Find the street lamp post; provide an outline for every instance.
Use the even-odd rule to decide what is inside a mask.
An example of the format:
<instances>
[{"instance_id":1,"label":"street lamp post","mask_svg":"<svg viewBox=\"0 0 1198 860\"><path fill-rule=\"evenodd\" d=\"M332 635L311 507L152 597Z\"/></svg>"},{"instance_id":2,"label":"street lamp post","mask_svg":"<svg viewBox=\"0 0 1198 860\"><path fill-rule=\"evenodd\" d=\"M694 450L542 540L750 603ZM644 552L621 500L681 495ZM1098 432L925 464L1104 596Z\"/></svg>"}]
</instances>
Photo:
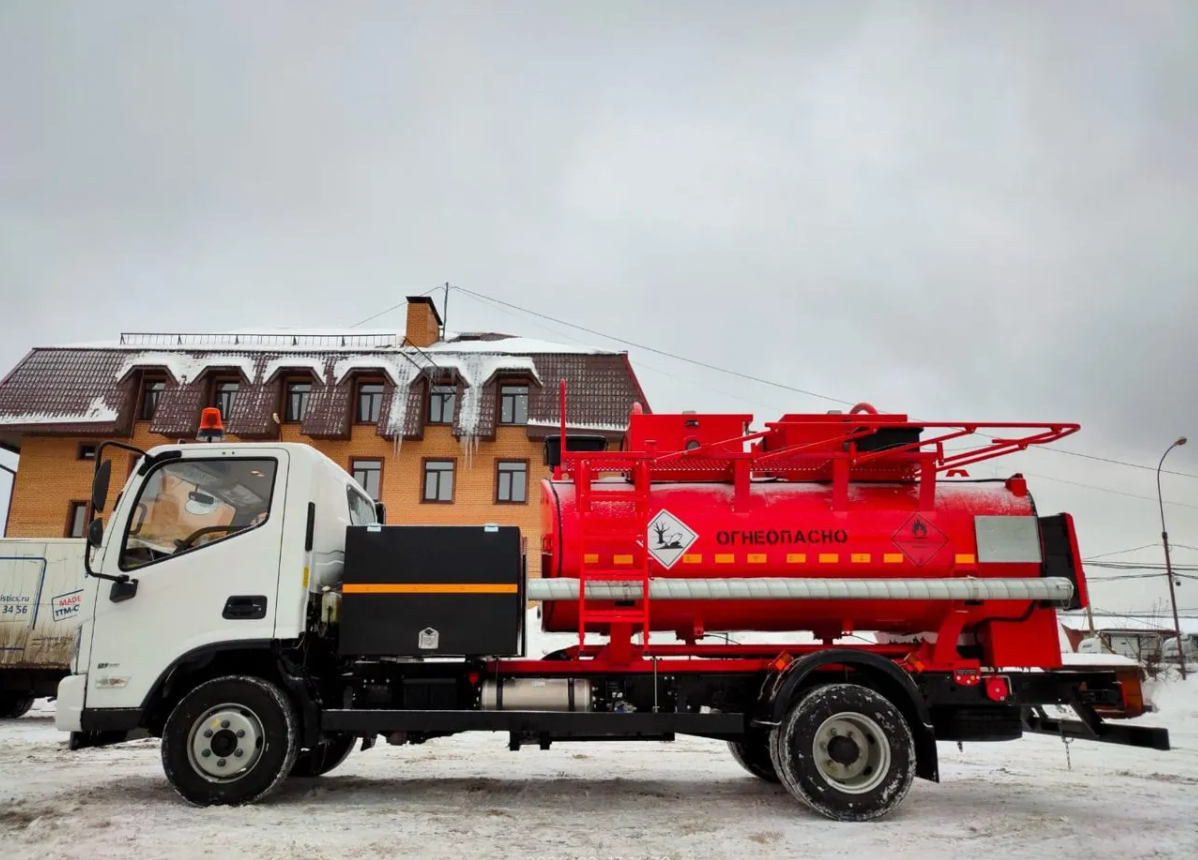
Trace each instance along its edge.
<instances>
[{"instance_id":1,"label":"street lamp post","mask_svg":"<svg viewBox=\"0 0 1198 860\"><path fill-rule=\"evenodd\" d=\"M1182 678L1186 679L1186 663L1181 634L1175 593L1174 580L1171 567L1170 550L1165 520L1160 478L1161 470L1165 458L1174 448L1187 444L1187 438L1183 436L1177 439L1165 452L1162 456L1156 472L1162 531L1162 540L1164 548L1166 569L1177 641L1179 665Z\"/></svg>"}]
</instances>

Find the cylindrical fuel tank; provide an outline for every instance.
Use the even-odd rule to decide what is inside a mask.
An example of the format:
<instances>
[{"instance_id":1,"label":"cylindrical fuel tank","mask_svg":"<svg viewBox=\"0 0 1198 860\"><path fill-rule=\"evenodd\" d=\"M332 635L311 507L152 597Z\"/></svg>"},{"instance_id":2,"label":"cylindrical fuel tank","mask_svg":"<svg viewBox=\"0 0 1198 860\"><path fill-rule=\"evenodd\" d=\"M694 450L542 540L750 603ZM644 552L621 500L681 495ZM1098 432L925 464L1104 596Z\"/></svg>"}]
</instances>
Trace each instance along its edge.
<instances>
[{"instance_id":1,"label":"cylindrical fuel tank","mask_svg":"<svg viewBox=\"0 0 1198 860\"><path fill-rule=\"evenodd\" d=\"M754 481L738 499L733 485L720 483L652 483L644 534L650 576L683 578L802 577L857 578L1038 577L1043 575L1040 531L1034 504L1023 481L939 481L933 503L924 509L918 483L856 483L849 486L847 503L835 508L832 485L812 482ZM934 630L954 606L941 600L664 600L651 603L651 629L690 637L696 631L826 631L831 637L852 629L906 633ZM618 517L636 523L636 506L618 501L593 502L590 512L580 512L574 483L549 480L542 483L542 577L578 578L585 557L588 570L635 569L636 557L629 538L640 529L619 531ZM549 632L578 631L578 601L558 600L543 604L542 627ZM1022 617L1032 606L1028 601L1003 601L964 607L973 620ZM634 493L631 484L603 479L591 485L609 499L608 493ZM587 601L596 608L613 608L615 604ZM587 628L604 633L605 625Z\"/></svg>"}]
</instances>

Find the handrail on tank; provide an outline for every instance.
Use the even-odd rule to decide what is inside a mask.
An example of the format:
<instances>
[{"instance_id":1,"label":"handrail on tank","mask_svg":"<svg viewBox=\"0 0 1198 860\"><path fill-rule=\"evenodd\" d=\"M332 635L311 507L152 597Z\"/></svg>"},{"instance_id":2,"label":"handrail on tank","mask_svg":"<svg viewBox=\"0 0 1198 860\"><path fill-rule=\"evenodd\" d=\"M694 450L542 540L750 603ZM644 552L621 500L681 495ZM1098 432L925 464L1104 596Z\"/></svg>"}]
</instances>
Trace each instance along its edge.
<instances>
[{"instance_id":1,"label":"handrail on tank","mask_svg":"<svg viewBox=\"0 0 1198 860\"><path fill-rule=\"evenodd\" d=\"M1080 430L1080 424L1063 422L941 422L913 421L904 414L882 414L867 402L854 405L848 415L809 416L800 421L774 421L765 423L765 429L702 444L697 447L658 454L654 451L585 452L571 453L567 451L566 380L560 381L560 462L586 459L597 465L607 460L613 465L606 471L621 471L621 463L650 459L650 468L667 467L671 462L693 459L731 463L748 460L748 472L769 471L769 464L784 461L824 462L847 461L850 468L881 461L898 461L920 466L925 478L1028 448L1057 441ZM945 430L938 435L873 451L860 451L856 443L882 429ZM828 427L830 432L826 437L772 450L763 450L755 446L743 450L747 443L758 442L787 427ZM1015 430L1031 431L1022 435L991 437L988 445L946 455L943 443L974 435L984 435L983 429L998 431ZM572 470L558 466L556 477ZM844 444L840 450L827 447L837 442ZM634 408L631 416L641 415L641 410ZM740 445L742 450L728 450Z\"/></svg>"}]
</instances>

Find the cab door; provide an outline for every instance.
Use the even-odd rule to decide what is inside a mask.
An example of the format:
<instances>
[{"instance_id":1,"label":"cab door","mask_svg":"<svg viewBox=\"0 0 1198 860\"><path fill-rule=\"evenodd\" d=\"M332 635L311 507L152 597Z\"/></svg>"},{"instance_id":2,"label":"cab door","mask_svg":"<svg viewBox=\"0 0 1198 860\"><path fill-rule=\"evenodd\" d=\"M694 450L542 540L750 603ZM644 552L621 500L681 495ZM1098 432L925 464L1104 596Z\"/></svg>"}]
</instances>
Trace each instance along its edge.
<instances>
[{"instance_id":1,"label":"cab door","mask_svg":"<svg viewBox=\"0 0 1198 860\"><path fill-rule=\"evenodd\" d=\"M137 581L134 596L114 601L106 583L96 590L87 673L86 708L140 708L160 677L180 658L235 643L268 642L273 639L288 475L288 452L280 448L233 449L199 446L157 461L140 482L130 487L117 509L102 552L101 572L113 575L126 574Z\"/></svg>"}]
</instances>

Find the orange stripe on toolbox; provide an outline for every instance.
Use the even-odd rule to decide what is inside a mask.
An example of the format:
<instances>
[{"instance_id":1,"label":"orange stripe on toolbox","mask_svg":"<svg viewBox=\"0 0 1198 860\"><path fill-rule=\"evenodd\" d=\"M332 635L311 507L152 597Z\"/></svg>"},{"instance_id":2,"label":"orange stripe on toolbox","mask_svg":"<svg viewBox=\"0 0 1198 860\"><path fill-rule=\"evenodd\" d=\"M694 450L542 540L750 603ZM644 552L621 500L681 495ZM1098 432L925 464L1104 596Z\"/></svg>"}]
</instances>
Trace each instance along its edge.
<instances>
[{"instance_id":1,"label":"orange stripe on toolbox","mask_svg":"<svg viewBox=\"0 0 1198 860\"><path fill-rule=\"evenodd\" d=\"M852 563L869 563L871 560L871 555L867 553L853 553L851 556Z\"/></svg>"},{"instance_id":2,"label":"orange stripe on toolbox","mask_svg":"<svg viewBox=\"0 0 1198 860\"><path fill-rule=\"evenodd\" d=\"M467 593L490 594L518 594L517 584L460 583L440 584L435 583L413 584L397 584L379 583L377 584L343 584L343 593L384 594L456 594Z\"/></svg>"},{"instance_id":3,"label":"orange stripe on toolbox","mask_svg":"<svg viewBox=\"0 0 1198 860\"><path fill-rule=\"evenodd\" d=\"M732 564L735 560L735 556L732 554L716 554L715 561L718 564Z\"/></svg>"},{"instance_id":4,"label":"orange stripe on toolbox","mask_svg":"<svg viewBox=\"0 0 1198 860\"><path fill-rule=\"evenodd\" d=\"M961 553L955 555L955 562L959 564L976 564L976 558L974 554L959 554Z\"/></svg>"},{"instance_id":5,"label":"orange stripe on toolbox","mask_svg":"<svg viewBox=\"0 0 1198 860\"><path fill-rule=\"evenodd\" d=\"M702 563L702 554L685 554L683 557L683 564L698 564Z\"/></svg>"},{"instance_id":6,"label":"orange stripe on toolbox","mask_svg":"<svg viewBox=\"0 0 1198 860\"><path fill-rule=\"evenodd\" d=\"M747 558L748 563L753 564L763 564L767 562L767 554L749 554Z\"/></svg>"},{"instance_id":7,"label":"orange stripe on toolbox","mask_svg":"<svg viewBox=\"0 0 1198 860\"><path fill-rule=\"evenodd\" d=\"M839 560L839 555L835 553L821 553L819 556L819 563L837 563Z\"/></svg>"},{"instance_id":8,"label":"orange stripe on toolbox","mask_svg":"<svg viewBox=\"0 0 1198 860\"><path fill-rule=\"evenodd\" d=\"M806 554L798 553L792 553L787 555L787 564L801 564L806 562Z\"/></svg>"},{"instance_id":9,"label":"orange stripe on toolbox","mask_svg":"<svg viewBox=\"0 0 1198 860\"><path fill-rule=\"evenodd\" d=\"M599 559L598 554L591 554L589 553L584 555L584 563L589 564L594 564L598 563Z\"/></svg>"},{"instance_id":10,"label":"orange stripe on toolbox","mask_svg":"<svg viewBox=\"0 0 1198 860\"><path fill-rule=\"evenodd\" d=\"M886 553L883 557L883 562L889 564L898 563L902 563L904 557L902 553Z\"/></svg>"},{"instance_id":11,"label":"orange stripe on toolbox","mask_svg":"<svg viewBox=\"0 0 1198 860\"><path fill-rule=\"evenodd\" d=\"M633 555L629 554L618 554L613 557L614 564L619 565L631 565L633 562Z\"/></svg>"}]
</instances>

